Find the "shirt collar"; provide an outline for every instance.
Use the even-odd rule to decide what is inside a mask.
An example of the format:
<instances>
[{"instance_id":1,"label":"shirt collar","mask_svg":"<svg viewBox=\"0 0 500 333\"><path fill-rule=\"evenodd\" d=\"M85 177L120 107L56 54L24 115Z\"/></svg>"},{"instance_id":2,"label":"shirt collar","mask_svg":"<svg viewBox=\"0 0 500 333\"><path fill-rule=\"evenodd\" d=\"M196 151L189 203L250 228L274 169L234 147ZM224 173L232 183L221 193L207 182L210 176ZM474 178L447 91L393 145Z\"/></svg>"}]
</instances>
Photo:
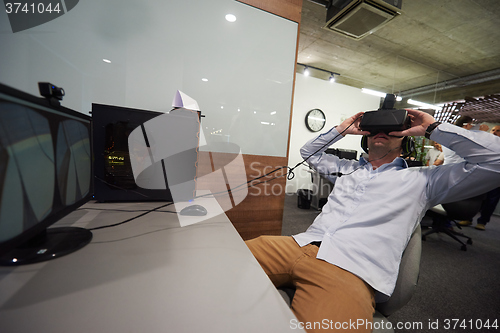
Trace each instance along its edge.
<instances>
[{"instance_id":1,"label":"shirt collar","mask_svg":"<svg viewBox=\"0 0 500 333\"><path fill-rule=\"evenodd\" d=\"M408 168L408 164L407 164L406 160L400 157L398 157L390 164L395 164L397 166L401 166L403 168Z\"/></svg>"},{"instance_id":2,"label":"shirt collar","mask_svg":"<svg viewBox=\"0 0 500 333\"><path fill-rule=\"evenodd\" d=\"M402 158L400 157L396 157L391 163L387 163L380 167L387 168L391 166L404 168L408 168L407 162ZM369 163L368 160L364 159L364 157L360 157L359 164L359 165L364 166Z\"/></svg>"}]
</instances>

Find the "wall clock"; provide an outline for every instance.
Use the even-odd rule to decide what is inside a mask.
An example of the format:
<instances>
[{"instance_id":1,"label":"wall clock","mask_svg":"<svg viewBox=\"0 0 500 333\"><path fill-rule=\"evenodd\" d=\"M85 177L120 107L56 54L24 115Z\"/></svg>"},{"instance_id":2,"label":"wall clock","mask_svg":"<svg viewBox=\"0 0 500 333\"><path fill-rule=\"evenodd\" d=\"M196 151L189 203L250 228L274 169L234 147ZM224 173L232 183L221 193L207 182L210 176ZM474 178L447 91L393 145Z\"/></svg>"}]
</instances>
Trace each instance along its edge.
<instances>
[{"instance_id":1,"label":"wall clock","mask_svg":"<svg viewBox=\"0 0 500 333\"><path fill-rule=\"evenodd\" d=\"M320 131L325 126L326 122L326 117L322 110L318 109L312 109L306 114L305 121L306 126L310 131L315 132Z\"/></svg>"}]
</instances>

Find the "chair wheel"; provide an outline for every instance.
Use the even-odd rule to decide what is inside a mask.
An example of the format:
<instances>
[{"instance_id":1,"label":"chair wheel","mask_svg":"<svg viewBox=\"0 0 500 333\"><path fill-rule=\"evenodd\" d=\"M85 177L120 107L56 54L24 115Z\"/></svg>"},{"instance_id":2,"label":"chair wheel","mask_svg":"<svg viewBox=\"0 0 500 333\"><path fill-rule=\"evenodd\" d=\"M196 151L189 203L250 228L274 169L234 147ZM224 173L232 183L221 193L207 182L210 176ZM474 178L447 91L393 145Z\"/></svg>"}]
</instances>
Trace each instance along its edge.
<instances>
[{"instance_id":1,"label":"chair wheel","mask_svg":"<svg viewBox=\"0 0 500 333\"><path fill-rule=\"evenodd\" d=\"M463 251L467 251L467 249L466 245L462 245L461 250Z\"/></svg>"},{"instance_id":2,"label":"chair wheel","mask_svg":"<svg viewBox=\"0 0 500 333\"><path fill-rule=\"evenodd\" d=\"M472 239L468 239L467 242L467 244L472 245L473 243Z\"/></svg>"}]
</instances>

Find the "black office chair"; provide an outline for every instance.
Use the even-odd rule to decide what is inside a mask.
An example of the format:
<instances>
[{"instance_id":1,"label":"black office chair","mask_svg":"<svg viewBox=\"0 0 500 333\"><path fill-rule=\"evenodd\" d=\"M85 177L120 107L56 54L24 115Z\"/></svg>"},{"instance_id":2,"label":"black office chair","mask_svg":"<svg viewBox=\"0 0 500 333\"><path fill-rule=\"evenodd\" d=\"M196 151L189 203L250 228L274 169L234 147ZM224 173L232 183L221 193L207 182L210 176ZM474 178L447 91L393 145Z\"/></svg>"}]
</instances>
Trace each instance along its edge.
<instances>
[{"instance_id":1,"label":"black office chair","mask_svg":"<svg viewBox=\"0 0 500 333\"><path fill-rule=\"evenodd\" d=\"M480 211L485 195L483 194L478 196L455 202L435 206L428 210L427 215L433 219L431 230L422 235L422 240L425 241L427 236L434 233L443 233L454 239L462 245L461 250L466 251L468 246L460 239L457 237L462 237L467 239L467 244L472 245L473 243L472 239L464 234L453 230L447 224L448 221L452 221L460 229L462 229L460 225L456 222L462 220L472 220L475 215Z\"/></svg>"}]
</instances>

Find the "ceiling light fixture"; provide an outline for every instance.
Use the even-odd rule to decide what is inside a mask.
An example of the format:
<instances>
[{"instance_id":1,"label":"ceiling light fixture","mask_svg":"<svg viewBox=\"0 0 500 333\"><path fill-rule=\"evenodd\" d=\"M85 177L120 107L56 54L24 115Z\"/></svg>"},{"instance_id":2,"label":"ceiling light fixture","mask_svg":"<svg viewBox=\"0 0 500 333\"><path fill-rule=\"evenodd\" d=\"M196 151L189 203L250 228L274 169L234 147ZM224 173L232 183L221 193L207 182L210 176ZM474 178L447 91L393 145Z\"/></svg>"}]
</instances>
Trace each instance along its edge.
<instances>
[{"instance_id":1,"label":"ceiling light fixture","mask_svg":"<svg viewBox=\"0 0 500 333\"><path fill-rule=\"evenodd\" d=\"M229 22L235 22L236 20L236 16L232 14L227 14L225 17L225 19Z\"/></svg>"},{"instance_id":2,"label":"ceiling light fixture","mask_svg":"<svg viewBox=\"0 0 500 333\"><path fill-rule=\"evenodd\" d=\"M108 59L103 59L102 58L103 62L110 63L112 62Z\"/></svg>"},{"instance_id":3,"label":"ceiling light fixture","mask_svg":"<svg viewBox=\"0 0 500 333\"><path fill-rule=\"evenodd\" d=\"M408 99L407 102L409 104L416 105L425 108L437 110L441 110L442 108L442 106L434 105L417 101L416 100Z\"/></svg>"},{"instance_id":4,"label":"ceiling light fixture","mask_svg":"<svg viewBox=\"0 0 500 333\"><path fill-rule=\"evenodd\" d=\"M306 66L303 73L305 76L309 76L310 74L310 72L307 66Z\"/></svg>"},{"instance_id":5,"label":"ceiling light fixture","mask_svg":"<svg viewBox=\"0 0 500 333\"><path fill-rule=\"evenodd\" d=\"M329 79L330 83L334 83L335 82L335 78L334 73L331 73L331 75Z\"/></svg>"},{"instance_id":6,"label":"ceiling light fixture","mask_svg":"<svg viewBox=\"0 0 500 333\"><path fill-rule=\"evenodd\" d=\"M385 98L386 94L386 93L381 92L365 88L363 88L360 90L364 93L369 94L371 95L380 97Z\"/></svg>"},{"instance_id":7,"label":"ceiling light fixture","mask_svg":"<svg viewBox=\"0 0 500 333\"><path fill-rule=\"evenodd\" d=\"M365 88L363 88L360 90L364 93L376 96L383 98L385 98L387 94L382 92L377 91ZM402 97L398 96L396 96L396 101L401 101L402 99Z\"/></svg>"}]
</instances>

